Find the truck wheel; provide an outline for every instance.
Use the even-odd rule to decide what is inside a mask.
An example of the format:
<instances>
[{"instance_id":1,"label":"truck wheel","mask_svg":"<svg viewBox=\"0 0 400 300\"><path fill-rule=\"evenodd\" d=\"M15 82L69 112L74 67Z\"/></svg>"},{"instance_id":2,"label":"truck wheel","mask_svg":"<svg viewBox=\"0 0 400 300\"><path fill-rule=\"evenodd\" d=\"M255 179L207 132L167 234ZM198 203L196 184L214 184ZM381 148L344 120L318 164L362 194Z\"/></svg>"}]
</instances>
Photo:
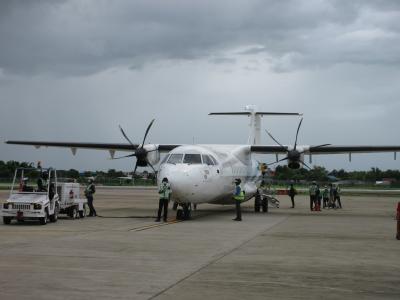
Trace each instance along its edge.
<instances>
[{"instance_id":1,"label":"truck wheel","mask_svg":"<svg viewBox=\"0 0 400 300\"><path fill-rule=\"evenodd\" d=\"M76 207L72 207L74 208L71 208L71 218L76 219L80 216L79 215L78 211Z\"/></svg>"},{"instance_id":2,"label":"truck wheel","mask_svg":"<svg viewBox=\"0 0 400 300\"><path fill-rule=\"evenodd\" d=\"M9 225L11 222L11 217L3 217L3 222L5 225Z\"/></svg>"},{"instance_id":3,"label":"truck wheel","mask_svg":"<svg viewBox=\"0 0 400 300\"><path fill-rule=\"evenodd\" d=\"M50 221L53 222L57 222L58 218L59 207L58 202L55 206L54 214L50 216Z\"/></svg>"},{"instance_id":4,"label":"truck wheel","mask_svg":"<svg viewBox=\"0 0 400 300\"><path fill-rule=\"evenodd\" d=\"M39 218L39 221L41 225L46 225L47 223L48 217L48 213L46 209L45 212L45 217L43 217Z\"/></svg>"},{"instance_id":5,"label":"truck wheel","mask_svg":"<svg viewBox=\"0 0 400 300\"><path fill-rule=\"evenodd\" d=\"M86 216L86 205L84 205L83 208L83 210L79 211L79 217L81 218L85 218Z\"/></svg>"}]
</instances>

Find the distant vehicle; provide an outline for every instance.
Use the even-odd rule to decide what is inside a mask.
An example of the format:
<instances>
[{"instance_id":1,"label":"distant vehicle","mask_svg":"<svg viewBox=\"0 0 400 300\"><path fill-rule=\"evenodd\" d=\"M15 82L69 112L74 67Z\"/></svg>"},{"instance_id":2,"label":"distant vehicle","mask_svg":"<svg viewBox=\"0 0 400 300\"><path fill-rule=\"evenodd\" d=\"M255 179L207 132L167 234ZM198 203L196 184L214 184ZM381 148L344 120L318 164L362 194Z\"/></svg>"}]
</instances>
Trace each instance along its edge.
<instances>
[{"instance_id":1,"label":"distant vehicle","mask_svg":"<svg viewBox=\"0 0 400 300\"><path fill-rule=\"evenodd\" d=\"M1 214L4 224L10 224L14 218L18 221L31 220L38 220L42 225L46 225L48 221L55 222L58 220L58 215L60 207L58 191L57 178L56 170L51 168L46 169L38 168L18 168L15 173L9 197L2 207ZM29 181L36 179L37 183L31 185Z\"/></svg>"}]
</instances>

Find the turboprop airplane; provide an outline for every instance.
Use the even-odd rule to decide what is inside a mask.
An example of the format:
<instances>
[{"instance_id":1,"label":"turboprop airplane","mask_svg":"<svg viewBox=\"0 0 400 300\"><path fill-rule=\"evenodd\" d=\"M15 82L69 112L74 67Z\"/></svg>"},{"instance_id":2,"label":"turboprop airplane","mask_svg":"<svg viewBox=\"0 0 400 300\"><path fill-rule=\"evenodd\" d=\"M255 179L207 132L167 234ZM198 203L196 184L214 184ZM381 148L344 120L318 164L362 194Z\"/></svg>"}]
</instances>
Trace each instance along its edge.
<instances>
[{"instance_id":1,"label":"turboprop airplane","mask_svg":"<svg viewBox=\"0 0 400 300\"><path fill-rule=\"evenodd\" d=\"M299 131L302 123L302 118L298 126L294 145L281 145L268 131L267 133L278 145L261 145L261 117L266 115L271 116L277 116L290 115L301 116L301 113L288 113L258 112L254 106L246 106L246 112L232 112L210 113L210 115L221 115L248 116L250 120L250 134L247 144L237 145L206 145L145 144L146 139L154 120L148 126L141 144L133 144L124 131L120 126L121 133L128 143L122 144L98 143L80 143L33 141L6 141L7 144L24 145L30 145L39 148L43 146L48 147L68 147L75 155L78 148L87 149L108 150L112 159L136 157L136 162L133 173L134 175L138 167L150 167L155 171L154 165L160 161L160 153L167 153L160 164L157 179L159 184L164 177L168 177L172 190L172 200L183 206L184 218L190 218L190 203L197 204L201 203L234 204L232 197L234 179L240 178L242 182L242 187L246 193L245 200L249 200L256 195L257 189L256 182L260 179L261 175L259 168L259 164L255 158L255 154L274 154L278 157L275 162L270 163L270 165L284 161L293 169L297 169L303 166L310 168L304 161L304 156L309 155L311 160L311 155L348 153L351 160L351 153L390 152L394 152L396 160L396 152L400 150L400 145L390 146L336 146L328 144L318 145L297 145ZM115 157L115 151L125 151L133 153L120 157ZM277 159L280 154L286 155L281 159Z\"/></svg>"}]
</instances>

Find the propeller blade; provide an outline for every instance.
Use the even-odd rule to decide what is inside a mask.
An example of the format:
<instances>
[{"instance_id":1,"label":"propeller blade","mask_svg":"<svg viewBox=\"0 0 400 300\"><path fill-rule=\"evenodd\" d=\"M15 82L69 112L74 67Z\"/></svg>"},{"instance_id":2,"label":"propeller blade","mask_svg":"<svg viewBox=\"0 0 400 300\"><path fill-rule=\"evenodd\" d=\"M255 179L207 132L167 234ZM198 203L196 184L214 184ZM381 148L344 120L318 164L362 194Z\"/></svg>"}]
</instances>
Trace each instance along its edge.
<instances>
[{"instance_id":1,"label":"propeller blade","mask_svg":"<svg viewBox=\"0 0 400 300\"><path fill-rule=\"evenodd\" d=\"M272 139L280 146L283 147L285 147L280 143L273 137L271 133L270 133L266 130L265 129L266 132L271 138Z\"/></svg>"},{"instance_id":2,"label":"propeller blade","mask_svg":"<svg viewBox=\"0 0 400 300\"><path fill-rule=\"evenodd\" d=\"M300 161L301 164L306 167L310 170L313 169L305 163L306 162Z\"/></svg>"},{"instance_id":3,"label":"propeller blade","mask_svg":"<svg viewBox=\"0 0 400 300\"><path fill-rule=\"evenodd\" d=\"M146 159L147 164L149 165L156 175L156 171L152 164Z\"/></svg>"},{"instance_id":4,"label":"propeller blade","mask_svg":"<svg viewBox=\"0 0 400 300\"><path fill-rule=\"evenodd\" d=\"M299 132L303 119L302 117L301 119L298 126L295 140L294 150L296 150L298 137Z\"/></svg>"},{"instance_id":5,"label":"propeller blade","mask_svg":"<svg viewBox=\"0 0 400 300\"><path fill-rule=\"evenodd\" d=\"M119 125L120 130L126 140L127 140L133 147L134 145L125 133L121 126Z\"/></svg>"},{"instance_id":6,"label":"propeller blade","mask_svg":"<svg viewBox=\"0 0 400 300\"><path fill-rule=\"evenodd\" d=\"M112 160L119 159L128 158L129 157L133 157L136 155L134 154L129 154L131 155L127 155L125 156L112 158Z\"/></svg>"},{"instance_id":7,"label":"propeller blade","mask_svg":"<svg viewBox=\"0 0 400 300\"><path fill-rule=\"evenodd\" d=\"M275 162L267 164L267 166L279 163L280 162L288 159L290 158L286 157L284 158L279 160Z\"/></svg>"},{"instance_id":8,"label":"propeller blade","mask_svg":"<svg viewBox=\"0 0 400 300\"><path fill-rule=\"evenodd\" d=\"M147 137L149 131L155 120L156 119L153 119L148 126L146 131L144 137L141 147L142 148L143 148L145 141Z\"/></svg>"},{"instance_id":9,"label":"propeller blade","mask_svg":"<svg viewBox=\"0 0 400 300\"><path fill-rule=\"evenodd\" d=\"M132 177L133 179L135 174L136 176L136 172L138 165L138 161L136 161L135 167L133 173L132 172Z\"/></svg>"}]
</instances>

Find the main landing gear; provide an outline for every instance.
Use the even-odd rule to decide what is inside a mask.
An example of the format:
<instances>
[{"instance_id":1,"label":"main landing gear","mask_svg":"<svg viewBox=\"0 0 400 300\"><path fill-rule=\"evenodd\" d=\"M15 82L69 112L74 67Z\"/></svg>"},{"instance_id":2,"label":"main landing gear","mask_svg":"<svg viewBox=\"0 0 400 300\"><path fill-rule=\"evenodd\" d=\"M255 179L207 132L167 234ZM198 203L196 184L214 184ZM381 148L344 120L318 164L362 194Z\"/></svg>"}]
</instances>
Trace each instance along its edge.
<instances>
[{"instance_id":1,"label":"main landing gear","mask_svg":"<svg viewBox=\"0 0 400 300\"><path fill-rule=\"evenodd\" d=\"M268 198L264 196L262 196L258 190L255 196L254 205L254 209L256 213L261 211L262 209L262 212L268 212Z\"/></svg>"}]
</instances>

